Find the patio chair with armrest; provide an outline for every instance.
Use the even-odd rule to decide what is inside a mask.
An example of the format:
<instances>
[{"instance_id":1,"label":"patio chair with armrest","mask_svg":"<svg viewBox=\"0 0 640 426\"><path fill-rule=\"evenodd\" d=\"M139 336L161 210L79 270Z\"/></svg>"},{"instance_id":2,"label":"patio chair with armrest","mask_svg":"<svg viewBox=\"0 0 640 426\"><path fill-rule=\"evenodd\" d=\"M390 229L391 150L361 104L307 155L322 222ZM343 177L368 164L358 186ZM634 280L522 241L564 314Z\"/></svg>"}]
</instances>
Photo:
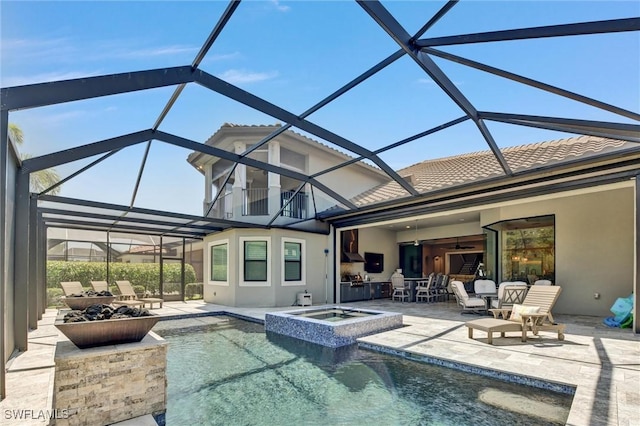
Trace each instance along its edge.
<instances>
[{"instance_id":1,"label":"patio chair with armrest","mask_svg":"<svg viewBox=\"0 0 640 426\"><path fill-rule=\"evenodd\" d=\"M131 298L131 294L124 294L119 285L118 287L120 294L117 299L112 302L113 305L144 306L144 302L137 300L134 293L132 288L131 291L133 294L133 298ZM107 281L93 281L92 279L91 284L93 288L96 292L105 291L109 291L109 286Z\"/></svg>"},{"instance_id":2,"label":"patio chair with armrest","mask_svg":"<svg viewBox=\"0 0 640 426\"><path fill-rule=\"evenodd\" d=\"M424 281L418 281L417 285L416 298L416 302L424 301L429 302L433 301L436 295L433 292L432 288L434 281L434 275L433 273Z\"/></svg>"},{"instance_id":3,"label":"patio chair with armrest","mask_svg":"<svg viewBox=\"0 0 640 426\"><path fill-rule=\"evenodd\" d=\"M534 335L538 335L539 331L556 331L560 341L564 340L565 324L555 324L551 311L561 292L561 286L531 286L522 304L514 304L511 308L492 309L488 310L493 314L495 318L486 318L466 322L465 325L468 329L468 337L473 338L473 329L488 332L487 342L492 345L493 332L499 332L503 338L506 332L517 331L521 333L522 342L527 342L527 332L532 331ZM506 319L510 311L511 315Z\"/></svg>"},{"instance_id":4,"label":"patio chair with armrest","mask_svg":"<svg viewBox=\"0 0 640 426\"><path fill-rule=\"evenodd\" d=\"M455 280L451 282L451 287L458 304L463 308L461 314L464 314L466 312L477 313L478 310L486 311L486 305L484 299L478 298L470 298L467 293L462 282Z\"/></svg>"},{"instance_id":5,"label":"patio chair with armrest","mask_svg":"<svg viewBox=\"0 0 640 426\"><path fill-rule=\"evenodd\" d=\"M496 283L492 280L486 279L479 279L474 281L474 292L480 294L487 294L496 293L497 291Z\"/></svg>"},{"instance_id":6,"label":"patio chair with armrest","mask_svg":"<svg viewBox=\"0 0 640 426\"><path fill-rule=\"evenodd\" d=\"M528 288L527 283L515 281L517 282L503 282L498 286L497 299L491 299L490 308L497 309L508 308L516 304L522 304L525 298Z\"/></svg>"}]
</instances>

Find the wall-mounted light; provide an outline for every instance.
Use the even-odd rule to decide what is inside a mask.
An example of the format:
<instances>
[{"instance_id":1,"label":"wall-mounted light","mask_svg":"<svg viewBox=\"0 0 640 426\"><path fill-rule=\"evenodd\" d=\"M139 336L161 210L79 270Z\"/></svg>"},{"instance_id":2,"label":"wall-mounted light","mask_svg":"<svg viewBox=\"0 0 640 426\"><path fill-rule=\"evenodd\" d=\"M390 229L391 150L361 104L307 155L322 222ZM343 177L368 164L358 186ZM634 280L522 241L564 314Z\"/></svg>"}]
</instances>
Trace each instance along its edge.
<instances>
[{"instance_id":1,"label":"wall-mounted light","mask_svg":"<svg viewBox=\"0 0 640 426\"><path fill-rule=\"evenodd\" d=\"M416 219L415 231L415 235L414 246L419 246L420 244L418 240L418 226L417 221Z\"/></svg>"}]
</instances>

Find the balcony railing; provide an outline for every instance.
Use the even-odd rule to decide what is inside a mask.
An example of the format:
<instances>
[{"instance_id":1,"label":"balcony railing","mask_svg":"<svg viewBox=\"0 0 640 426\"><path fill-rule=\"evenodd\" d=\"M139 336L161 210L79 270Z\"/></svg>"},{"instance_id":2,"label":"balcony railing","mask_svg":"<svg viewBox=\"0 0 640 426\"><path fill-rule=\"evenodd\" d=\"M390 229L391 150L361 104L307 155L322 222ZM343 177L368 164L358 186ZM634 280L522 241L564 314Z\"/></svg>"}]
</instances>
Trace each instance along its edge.
<instances>
[{"instance_id":1,"label":"balcony railing","mask_svg":"<svg viewBox=\"0 0 640 426\"><path fill-rule=\"evenodd\" d=\"M294 191L283 191L281 194L281 206L284 206L287 201L291 200L282 211L281 216L292 218L301 219L307 218L307 204L308 196L304 193L301 192L296 194Z\"/></svg>"},{"instance_id":2,"label":"balcony railing","mask_svg":"<svg viewBox=\"0 0 640 426\"><path fill-rule=\"evenodd\" d=\"M209 217L223 219L230 219L233 217L232 194L230 191L229 193L220 196L209 214ZM204 207L206 212L209 206L206 202Z\"/></svg>"},{"instance_id":3,"label":"balcony railing","mask_svg":"<svg viewBox=\"0 0 640 426\"><path fill-rule=\"evenodd\" d=\"M269 215L269 207L268 188L254 188L242 190L242 216L265 216ZM280 195L280 204L278 208L285 206L279 216L297 219L303 219L307 218L308 206L308 196L304 193L296 193L293 191L283 191ZM209 217L225 219L231 219L233 216L233 197L231 192L219 197L210 213ZM209 205L205 205L205 212Z\"/></svg>"},{"instance_id":4,"label":"balcony railing","mask_svg":"<svg viewBox=\"0 0 640 426\"><path fill-rule=\"evenodd\" d=\"M255 189L247 189L243 190L242 216L260 216L269 214L268 197L268 188L257 188Z\"/></svg>"}]
</instances>

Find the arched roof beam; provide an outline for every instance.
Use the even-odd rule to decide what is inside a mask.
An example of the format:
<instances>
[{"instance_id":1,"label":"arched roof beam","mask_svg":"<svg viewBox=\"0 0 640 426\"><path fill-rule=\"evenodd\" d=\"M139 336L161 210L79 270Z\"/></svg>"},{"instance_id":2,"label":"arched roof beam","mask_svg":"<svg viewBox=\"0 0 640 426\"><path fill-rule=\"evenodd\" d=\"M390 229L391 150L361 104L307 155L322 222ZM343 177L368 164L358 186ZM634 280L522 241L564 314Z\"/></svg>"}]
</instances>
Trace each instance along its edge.
<instances>
[{"instance_id":1,"label":"arched roof beam","mask_svg":"<svg viewBox=\"0 0 640 426\"><path fill-rule=\"evenodd\" d=\"M64 210L42 207L38 210L44 214L88 218L108 221L121 222L139 223L157 225L166 227L185 228L189 228L198 229L202 231L210 230L215 231L220 231L224 229L224 227L208 225L194 225L192 220L186 223L182 223L144 218L134 217L128 217L123 219L121 216L109 215L83 211ZM57 219L49 216L46 219L56 220Z\"/></svg>"},{"instance_id":2,"label":"arched roof beam","mask_svg":"<svg viewBox=\"0 0 640 426\"><path fill-rule=\"evenodd\" d=\"M462 57L435 49L427 47L422 49L423 52L454 62L514 81L526 85L567 98L635 120L640 122L640 114L612 105L554 86L535 80L513 73Z\"/></svg>"},{"instance_id":3,"label":"arched roof beam","mask_svg":"<svg viewBox=\"0 0 640 426\"><path fill-rule=\"evenodd\" d=\"M73 229L72 227L66 225L74 225L78 227L74 229L86 229L112 231L118 232L131 231L145 231L153 235L156 235L162 232L157 232L154 228L139 226L115 224L111 225L70 219L43 219L47 226L65 225L64 227ZM202 238L207 235L205 231L198 232L194 231L171 231L171 236L188 237L194 238L195 237ZM170 235L165 233L162 235Z\"/></svg>"},{"instance_id":4,"label":"arched roof beam","mask_svg":"<svg viewBox=\"0 0 640 426\"><path fill-rule=\"evenodd\" d=\"M369 1L357 0L359 4L409 55L433 80L475 123L506 175L511 176L513 173L510 168L503 155L482 119L479 117L476 109L470 102L428 55L417 50L412 44L411 38L407 32L387 10L377 1Z\"/></svg>"},{"instance_id":5,"label":"arched roof beam","mask_svg":"<svg viewBox=\"0 0 640 426\"><path fill-rule=\"evenodd\" d=\"M0 100L1 110L11 111L45 106L118 94L188 83L194 81L193 69L189 66L175 67L83 78L3 88L0 91Z\"/></svg>"},{"instance_id":6,"label":"arched roof beam","mask_svg":"<svg viewBox=\"0 0 640 426\"><path fill-rule=\"evenodd\" d=\"M165 217L188 220L205 222L211 224L223 224L241 228L256 227L261 227L261 225L242 222L200 217L188 214L169 212L137 207L130 207L123 205L65 197L49 195L45 195L38 198L39 201L73 205L106 210L127 211L138 214L148 215L160 217Z\"/></svg>"},{"instance_id":7,"label":"arched roof beam","mask_svg":"<svg viewBox=\"0 0 640 426\"><path fill-rule=\"evenodd\" d=\"M480 116L487 120L519 125L578 134L585 134L613 139L625 140L631 142L640 143L640 125L573 119L530 115L489 112L479 112Z\"/></svg>"},{"instance_id":8,"label":"arched roof beam","mask_svg":"<svg viewBox=\"0 0 640 426\"><path fill-rule=\"evenodd\" d=\"M437 46L480 43L554 37L634 31L640 30L640 18L624 18L618 19L556 25L525 28L448 36L420 39L414 43L417 48Z\"/></svg>"},{"instance_id":9,"label":"arched roof beam","mask_svg":"<svg viewBox=\"0 0 640 426\"><path fill-rule=\"evenodd\" d=\"M365 157L372 161L393 179L411 195L417 195L418 193L411 185L399 176L396 172L377 156L369 150L319 126L295 115L271 103L222 80L201 70L197 70L195 77L195 82L209 89L270 116L274 117L330 142L345 149Z\"/></svg>"}]
</instances>

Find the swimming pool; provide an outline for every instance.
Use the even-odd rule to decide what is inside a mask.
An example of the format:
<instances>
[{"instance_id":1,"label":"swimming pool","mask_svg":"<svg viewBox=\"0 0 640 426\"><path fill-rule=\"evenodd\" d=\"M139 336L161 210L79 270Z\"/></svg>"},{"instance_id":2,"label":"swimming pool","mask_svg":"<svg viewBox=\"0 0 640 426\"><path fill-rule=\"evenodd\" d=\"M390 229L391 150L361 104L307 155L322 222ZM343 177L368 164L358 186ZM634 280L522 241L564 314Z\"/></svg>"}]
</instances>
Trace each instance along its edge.
<instances>
[{"instance_id":1,"label":"swimming pool","mask_svg":"<svg viewBox=\"0 0 640 426\"><path fill-rule=\"evenodd\" d=\"M169 342L167 373L168 381L166 422L169 426L187 424L210 425L424 425L565 424L573 396L565 395L468 374L438 366L423 364L350 346L334 349L275 334L266 335L263 325L226 317L205 317L180 320L162 321L153 329Z\"/></svg>"}]
</instances>

